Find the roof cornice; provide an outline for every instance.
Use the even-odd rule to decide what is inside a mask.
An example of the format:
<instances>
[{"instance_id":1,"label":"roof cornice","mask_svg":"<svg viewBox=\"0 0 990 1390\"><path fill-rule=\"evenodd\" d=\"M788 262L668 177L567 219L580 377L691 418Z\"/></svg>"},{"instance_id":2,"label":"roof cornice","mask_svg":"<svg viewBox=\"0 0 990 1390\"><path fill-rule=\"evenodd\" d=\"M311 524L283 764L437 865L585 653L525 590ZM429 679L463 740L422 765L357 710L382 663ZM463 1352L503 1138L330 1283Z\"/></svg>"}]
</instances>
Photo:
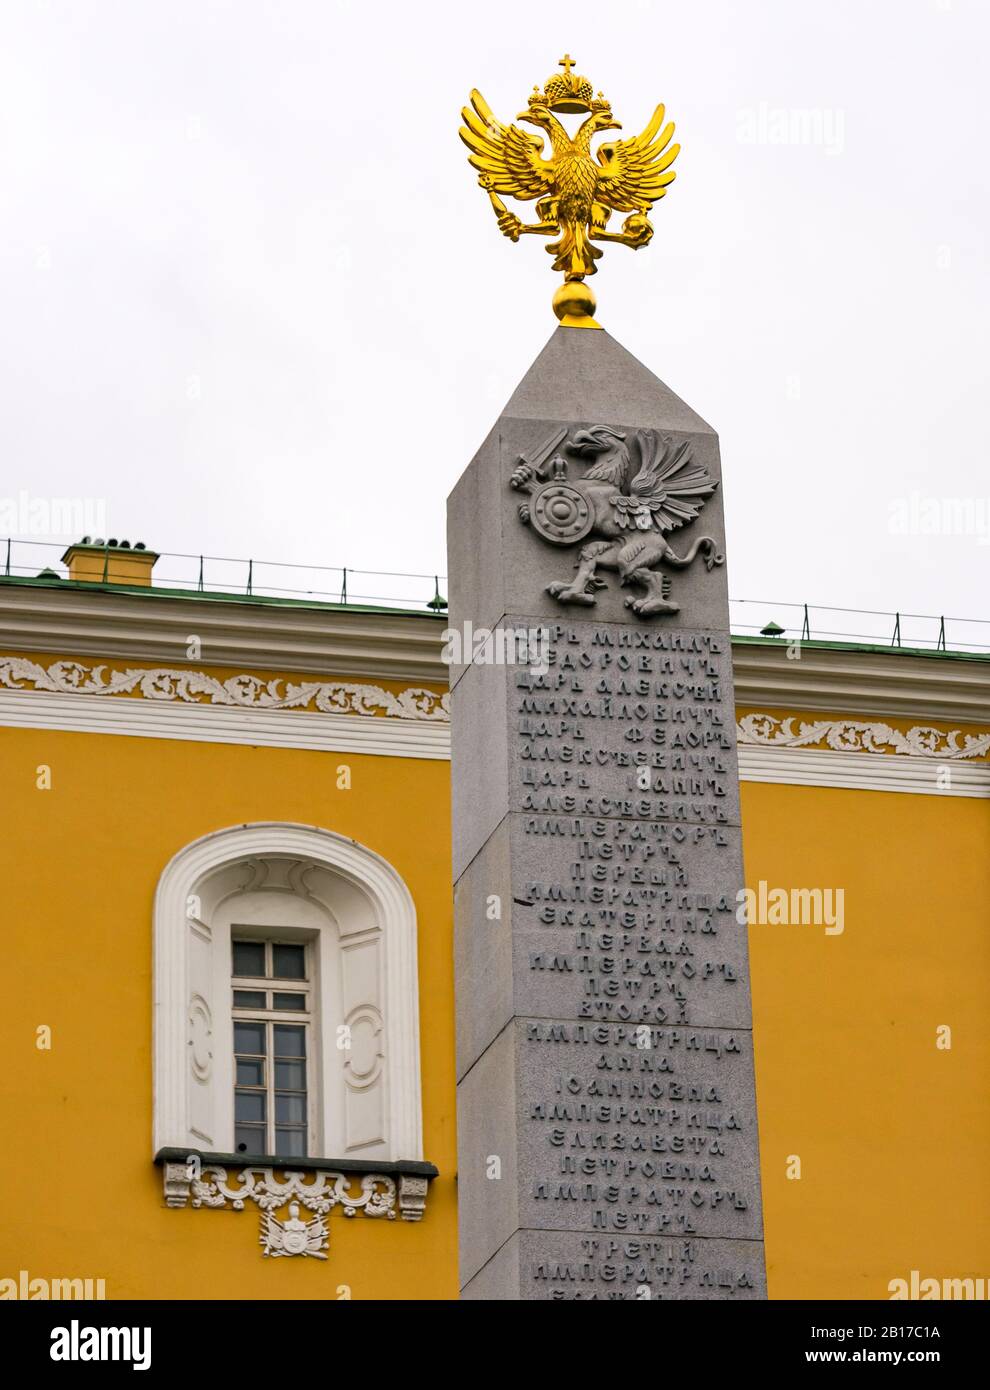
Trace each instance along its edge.
<instances>
[{"instance_id":1,"label":"roof cornice","mask_svg":"<svg viewBox=\"0 0 990 1390\"><path fill-rule=\"evenodd\" d=\"M737 707L769 707L877 717L948 720L984 725L990 717L990 663L977 657L969 659L958 653L927 653L801 643L799 659L788 659L788 646L773 640L763 643L734 639L732 652Z\"/></svg>"},{"instance_id":2,"label":"roof cornice","mask_svg":"<svg viewBox=\"0 0 990 1390\"><path fill-rule=\"evenodd\" d=\"M0 648L19 651L43 651L174 664L185 659L191 635L199 639L202 663L216 666L339 675L359 675L385 679L446 684L447 671L440 658L443 621L427 611L423 615L325 607L211 599L200 594L183 597L82 588L0 585Z\"/></svg>"},{"instance_id":3,"label":"roof cornice","mask_svg":"<svg viewBox=\"0 0 990 1390\"><path fill-rule=\"evenodd\" d=\"M448 670L440 657L445 620L434 615L313 606L215 600L205 595L176 596L4 583L0 587L0 651L43 652L174 665L185 663L190 636L200 639L199 665L446 685ZM990 719L990 662L957 653L922 653L803 642L798 660L788 656L795 645L771 640L733 639L733 665L738 707L776 708L879 717L948 720L983 725Z\"/></svg>"}]
</instances>

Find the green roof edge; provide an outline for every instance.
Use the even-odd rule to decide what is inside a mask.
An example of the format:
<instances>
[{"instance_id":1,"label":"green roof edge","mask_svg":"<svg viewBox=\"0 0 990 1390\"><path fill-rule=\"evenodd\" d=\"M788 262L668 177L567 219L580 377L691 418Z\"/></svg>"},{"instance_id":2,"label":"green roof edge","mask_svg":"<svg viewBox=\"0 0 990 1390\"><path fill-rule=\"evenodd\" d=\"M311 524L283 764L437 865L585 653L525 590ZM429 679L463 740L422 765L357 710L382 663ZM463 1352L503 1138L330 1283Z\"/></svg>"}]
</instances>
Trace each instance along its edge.
<instances>
[{"instance_id":1,"label":"green roof edge","mask_svg":"<svg viewBox=\"0 0 990 1390\"><path fill-rule=\"evenodd\" d=\"M437 621L448 619L447 611L435 612L425 602L422 607L408 608L334 602L311 599L294 599L268 595L170 588L35 577L0 575L0 585L4 585L112 593L143 597L150 595L169 599L204 600L262 606L297 608L331 612L346 612L425 618ZM911 647L905 645L775 637L730 633L733 643L786 648L793 640L814 649L892 653L944 660L990 661L990 653Z\"/></svg>"},{"instance_id":2,"label":"green roof edge","mask_svg":"<svg viewBox=\"0 0 990 1390\"><path fill-rule=\"evenodd\" d=\"M342 603L312 599L295 599L269 595L180 588L176 589L154 586L96 582L28 576L0 576L0 585L20 586L120 594L142 597L148 596L183 599L196 601L207 600L241 603L251 605L305 608L326 611L345 611L434 618L446 618L446 612L438 613L429 609L426 602L422 608L404 608L367 604Z\"/></svg>"}]
</instances>

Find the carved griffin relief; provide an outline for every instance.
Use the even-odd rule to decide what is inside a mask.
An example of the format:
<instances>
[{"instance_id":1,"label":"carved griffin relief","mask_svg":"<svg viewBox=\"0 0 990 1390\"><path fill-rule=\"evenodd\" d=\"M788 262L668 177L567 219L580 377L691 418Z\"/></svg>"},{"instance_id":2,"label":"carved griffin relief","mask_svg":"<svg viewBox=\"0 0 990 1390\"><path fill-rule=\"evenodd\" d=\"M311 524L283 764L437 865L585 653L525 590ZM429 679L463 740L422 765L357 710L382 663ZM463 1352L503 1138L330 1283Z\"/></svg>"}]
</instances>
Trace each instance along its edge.
<instances>
[{"instance_id":1,"label":"carved griffin relief","mask_svg":"<svg viewBox=\"0 0 990 1390\"><path fill-rule=\"evenodd\" d=\"M595 605L596 591L608 587L599 570L617 571L621 586L634 586L642 592L626 597L626 606L639 617L679 612L679 605L670 598L671 578L662 567L685 569L700 553L708 570L724 563L724 556L712 536L699 536L684 556L677 553L667 541L667 533L694 521L719 484L703 465L693 462L690 441L676 442L652 429L625 432L601 425L571 433L561 426L532 455L520 457L509 482L512 488L528 496L518 509L519 518L547 542L562 547L581 544L573 579L553 581L546 589L560 604ZM570 477L572 461L587 469L580 477Z\"/></svg>"}]
</instances>

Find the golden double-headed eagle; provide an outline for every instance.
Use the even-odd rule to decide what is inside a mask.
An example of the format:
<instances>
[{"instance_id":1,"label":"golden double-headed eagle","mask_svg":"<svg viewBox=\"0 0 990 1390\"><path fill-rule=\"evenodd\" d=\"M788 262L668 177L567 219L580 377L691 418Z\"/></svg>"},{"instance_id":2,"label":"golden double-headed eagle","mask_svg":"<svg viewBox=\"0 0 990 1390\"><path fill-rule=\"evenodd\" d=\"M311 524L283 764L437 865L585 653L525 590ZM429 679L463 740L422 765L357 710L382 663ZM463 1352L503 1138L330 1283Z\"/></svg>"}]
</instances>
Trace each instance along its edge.
<instances>
[{"instance_id":1,"label":"golden double-headed eagle","mask_svg":"<svg viewBox=\"0 0 990 1390\"><path fill-rule=\"evenodd\" d=\"M601 142L592 154L591 142L598 133L621 128L601 91L595 97L589 80L572 72L573 61L567 54L559 64L565 71L549 77L542 90L535 86L526 110L516 117L542 129L544 136L532 135L515 125L501 125L478 90L472 91L459 135L471 151L470 162L479 173L479 183L488 192L502 233L514 242L525 233L557 238L546 249L554 256L553 269L564 273L565 281L554 296L554 309L561 321L572 326L597 327L593 320L594 297L582 281L594 273L602 251L594 242L616 242L639 250L650 242L654 229L645 214L676 177L672 166L681 146L672 143L674 123L664 123L665 109L661 103L643 132L634 138ZM526 224L505 205L500 194L519 200L536 200L537 223ZM588 113L572 139L556 113ZM620 232L606 229L613 211L628 212ZM550 140L549 158L545 152L545 138Z\"/></svg>"}]
</instances>

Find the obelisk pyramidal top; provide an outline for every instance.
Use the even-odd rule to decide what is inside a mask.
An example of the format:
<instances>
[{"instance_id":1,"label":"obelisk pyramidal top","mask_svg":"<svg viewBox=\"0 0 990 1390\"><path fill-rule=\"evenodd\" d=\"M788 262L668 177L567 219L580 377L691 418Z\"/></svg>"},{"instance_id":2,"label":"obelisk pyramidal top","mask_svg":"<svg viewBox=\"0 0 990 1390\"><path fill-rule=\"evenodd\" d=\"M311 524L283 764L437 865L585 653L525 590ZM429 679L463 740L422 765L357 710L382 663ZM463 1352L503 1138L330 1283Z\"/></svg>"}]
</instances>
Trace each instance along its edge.
<instances>
[{"instance_id":1,"label":"obelisk pyramidal top","mask_svg":"<svg viewBox=\"0 0 990 1390\"><path fill-rule=\"evenodd\" d=\"M607 240L642 247L653 233L645 213L671 182L676 149L661 106L638 138L591 145L593 136L616 127L609 104L566 58L522 114L551 142L499 124L476 91L461 131L505 235L545 234L564 281L553 299L560 326L525 376L448 501L461 1296L476 1299L730 1299L766 1296L746 931L735 915L743 871L718 440L710 426L598 326L587 281ZM501 197L537 199L538 223L523 225ZM557 113L586 116L572 138ZM620 233L606 231L615 209L629 213Z\"/></svg>"}]
</instances>

